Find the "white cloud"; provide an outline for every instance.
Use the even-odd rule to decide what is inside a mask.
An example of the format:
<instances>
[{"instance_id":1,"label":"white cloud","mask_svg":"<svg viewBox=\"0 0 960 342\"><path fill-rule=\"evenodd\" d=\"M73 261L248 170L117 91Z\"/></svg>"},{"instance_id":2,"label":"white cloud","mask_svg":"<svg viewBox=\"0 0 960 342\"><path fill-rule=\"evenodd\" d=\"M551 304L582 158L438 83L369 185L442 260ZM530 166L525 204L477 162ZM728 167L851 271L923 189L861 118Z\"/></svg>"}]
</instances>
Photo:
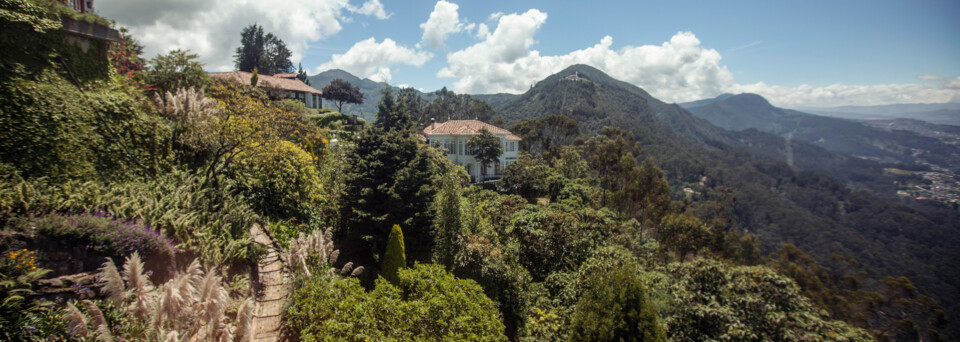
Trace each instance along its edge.
<instances>
[{"instance_id":1,"label":"white cloud","mask_svg":"<svg viewBox=\"0 0 960 342\"><path fill-rule=\"evenodd\" d=\"M371 38L355 43L346 53L333 55L331 61L325 63L317 68L317 72L332 69L342 69L356 76L370 78L376 81L389 82L391 78L390 65L402 65L421 66L433 57L432 53L425 51L421 51L401 46L391 39L387 38L380 43L376 42L375 38Z\"/></svg>"},{"instance_id":2,"label":"white cloud","mask_svg":"<svg viewBox=\"0 0 960 342\"><path fill-rule=\"evenodd\" d=\"M470 24L460 21L458 11L459 5L442 0L437 2L427 21L420 24L420 28L423 30L422 41L435 50L444 47L444 40L451 34L463 31L473 30L474 24Z\"/></svg>"},{"instance_id":3,"label":"white cloud","mask_svg":"<svg viewBox=\"0 0 960 342\"><path fill-rule=\"evenodd\" d=\"M679 32L661 45L626 46L618 49L613 48L613 38L607 35L596 45L557 56L541 56L538 50L530 49L535 43L535 35L548 16L534 8L522 14L491 15L499 20L492 34L481 23L477 36L483 41L447 55L448 65L437 73L438 77L455 78L453 90L465 93L520 93L526 91L531 85L573 64L585 64L598 68L613 77L639 86L661 100L668 102L683 102L713 97L726 92L734 93L749 92L760 94L776 105L786 107L852 105L869 105L908 102L945 102L960 94L960 78L945 78L927 75L919 77L927 83L861 86L836 84L824 87L805 85L794 87L770 85L764 83L736 84L733 75L722 62L722 56L714 49L704 47L693 32ZM744 48L761 44L758 40L739 48Z\"/></svg>"},{"instance_id":4,"label":"white cloud","mask_svg":"<svg viewBox=\"0 0 960 342\"><path fill-rule=\"evenodd\" d=\"M379 0L368 0L359 8L351 8L350 10L356 13L365 15L374 16L379 19L387 19L393 15L392 13L388 14L385 10L382 4Z\"/></svg>"},{"instance_id":5,"label":"white cloud","mask_svg":"<svg viewBox=\"0 0 960 342\"><path fill-rule=\"evenodd\" d=\"M476 36L477 38L482 40L486 39L490 35L489 28L486 24L482 23L480 23L478 28L477 31Z\"/></svg>"},{"instance_id":6,"label":"white cloud","mask_svg":"<svg viewBox=\"0 0 960 342\"><path fill-rule=\"evenodd\" d=\"M960 91L956 89L950 89L949 85L931 84L891 84L869 85L850 85L836 84L820 87L805 85L793 87L770 85L761 82L753 84L732 84L727 91L733 93L750 92L763 96L776 106L791 108L814 107L824 107L850 105L878 105L898 103L940 103L950 101L951 97L960 95Z\"/></svg>"},{"instance_id":7,"label":"white cloud","mask_svg":"<svg viewBox=\"0 0 960 342\"><path fill-rule=\"evenodd\" d=\"M322 40L339 32L342 28L341 23L349 20L348 14L352 12L375 16L382 19L388 17L378 0L370 0L357 9L351 6L347 0L289 0L267 1L232 0L100 0L97 7L99 14L117 21L119 25L129 28L131 33L145 45L145 57L149 58L173 49L187 49L199 55L207 70L233 70L233 53L239 45L240 33L243 28L255 23L260 24L266 32L274 33L286 43L293 53L292 60L297 63L302 58L308 43Z\"/></svg>"},{"instance_id":8,"label":"white cloud","mask_svg":"<svg viewBox=\"0 0 960 342\"><path fill-rule=\"evenodd\" d=\"M662 45L628 46L616 51L611 49L613 37L604 37L597 45L558 56L541 56L538 51L529 49L535 42L534 35L546 21L548 15L534 8L522 14L501 15L494 33L486 35L483 41L447 56L449 65L438 73L439 77L459 78L454 85L455 91L468 93L523 92L534 83L573 64L587 64L605 71L615 78L640 85L666 101L698 99L717 92L723 85L732 82L732 74L720 64L720 55L715 50L702 48L699 41L691 32L679 32Z\"/></svg>"}]
</instances>

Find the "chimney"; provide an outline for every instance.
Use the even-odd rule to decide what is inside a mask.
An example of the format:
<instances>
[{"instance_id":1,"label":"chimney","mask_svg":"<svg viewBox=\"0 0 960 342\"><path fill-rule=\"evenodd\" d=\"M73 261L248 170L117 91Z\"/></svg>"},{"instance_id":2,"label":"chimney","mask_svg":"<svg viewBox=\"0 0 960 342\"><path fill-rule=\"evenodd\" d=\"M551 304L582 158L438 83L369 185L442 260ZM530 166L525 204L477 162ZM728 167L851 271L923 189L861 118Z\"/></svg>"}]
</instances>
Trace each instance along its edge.
<instances>
[{"instance_id":1,"label":"chimney","mask_svg":"<svg viewBox=\"0 0 960 342\"><path fill-rule=\"evenodd\" d=\"M431 131L435 129L435 119L433 118L431 118Z\"/></svg>"}]
</instances>

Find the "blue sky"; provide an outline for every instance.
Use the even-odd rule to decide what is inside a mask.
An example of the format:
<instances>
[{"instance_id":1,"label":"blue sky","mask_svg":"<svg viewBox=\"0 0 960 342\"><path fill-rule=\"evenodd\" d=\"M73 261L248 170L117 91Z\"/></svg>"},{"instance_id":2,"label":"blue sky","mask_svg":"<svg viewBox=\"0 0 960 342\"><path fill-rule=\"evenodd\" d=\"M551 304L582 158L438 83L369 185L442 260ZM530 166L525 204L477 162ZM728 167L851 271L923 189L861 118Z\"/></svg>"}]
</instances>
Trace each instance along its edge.
<instances>
[{"instance_id":1,"label":"blue sky","mask_svg":"<svg viewBox=\"0 0 960 342\"><path fill-rule=\"evenodd\" d=\"M148 56L174 48L188 48L200 54L210 71L232 68L231 53L239 43L239 29L255 21L286 41L310 75L327 68L343 68L358 76L430 91L444 86L464 93L523 92L530 84L573 63L588 63L620 79L639 85L661 99L679 102L714 96L724 92L756 92L785 107L880 104L910 102L943 102L960 97L960 1L491 1L396 1L294 0L272 1L265 5L246 0L172 1L159 9L149 0L98 0L98 12L129 28L147 47ZM480 36L484 25L491 34Z\"/></svg>"}]
</instances>

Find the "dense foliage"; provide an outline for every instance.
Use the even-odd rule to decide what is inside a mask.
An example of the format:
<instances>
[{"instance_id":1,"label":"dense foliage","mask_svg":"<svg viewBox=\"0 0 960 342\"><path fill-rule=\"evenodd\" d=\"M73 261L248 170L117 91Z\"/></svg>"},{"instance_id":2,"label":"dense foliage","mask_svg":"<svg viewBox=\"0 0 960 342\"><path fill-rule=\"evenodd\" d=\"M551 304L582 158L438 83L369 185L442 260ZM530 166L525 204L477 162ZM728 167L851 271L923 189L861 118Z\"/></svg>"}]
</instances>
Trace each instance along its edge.
<instances>
[{"instance_id":1,"label":"dense foliage","mask_svg":"<svg viewBox=\"0 0 960 342\"><path fill-rule=\"evenodd\" d=\"M362 341L366 340L417 341L453 340L460 341L505 341L502 324L494 303L484 296L481 288L475 282L456 278L438 265L417 265L412 268L399 270L399 282L396 286L384 280L377 281L375 289L368 292L353 278L315 277L295 291L292 301L301 304L290 306L287 311L287 318L290 330L304 341Z\"/></svg>"}]
</instances>

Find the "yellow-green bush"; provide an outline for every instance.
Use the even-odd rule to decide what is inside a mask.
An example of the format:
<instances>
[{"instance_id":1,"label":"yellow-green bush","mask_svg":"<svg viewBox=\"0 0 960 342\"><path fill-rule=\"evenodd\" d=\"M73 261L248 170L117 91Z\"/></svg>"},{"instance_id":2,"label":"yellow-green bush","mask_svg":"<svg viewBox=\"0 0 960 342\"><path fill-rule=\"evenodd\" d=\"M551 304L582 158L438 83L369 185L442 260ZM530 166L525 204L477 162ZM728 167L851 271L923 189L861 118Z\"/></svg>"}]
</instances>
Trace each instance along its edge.
<instances>
[{"instance_id":1,"label":"yellow-green bush","mask_svg":"<svg viewBox=\"0 0 960 342\"><path fill-rule=\"evenodd\" d=\"M258 210L269 215L280 217L299 217L305 220L321 203L322 186L316 166L315 157L289 141L281 140L277 141L264 141L238 154L232 167L231 178L237 182L239 190L245 194Z\"/></svg>"}]
</instances>

